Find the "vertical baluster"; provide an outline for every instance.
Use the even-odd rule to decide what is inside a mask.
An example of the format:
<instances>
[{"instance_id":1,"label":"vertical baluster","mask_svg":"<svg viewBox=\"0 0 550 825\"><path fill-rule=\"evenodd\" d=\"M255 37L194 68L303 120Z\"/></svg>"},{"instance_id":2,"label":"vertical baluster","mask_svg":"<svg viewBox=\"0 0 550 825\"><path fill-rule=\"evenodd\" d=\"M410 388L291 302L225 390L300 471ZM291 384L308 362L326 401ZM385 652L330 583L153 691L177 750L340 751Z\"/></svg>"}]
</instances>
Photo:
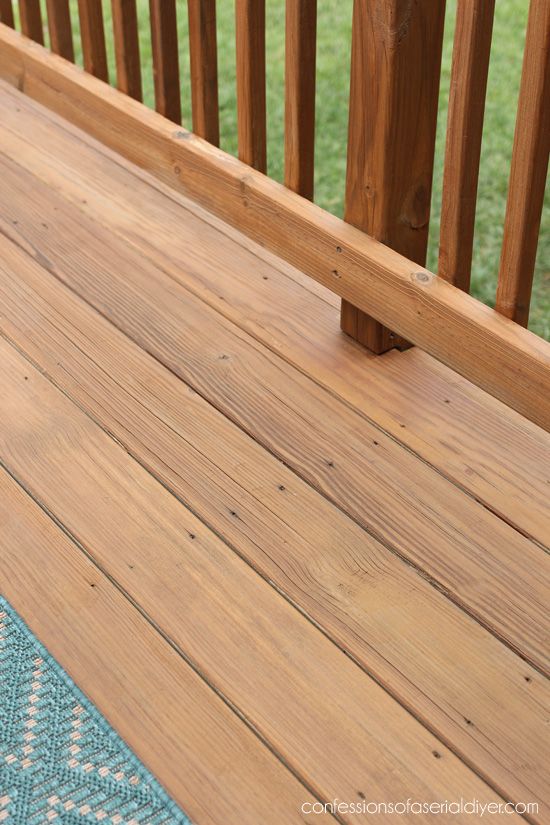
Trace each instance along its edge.
<instances>
[{"instance_id":1,"label":"vertical baluster","mask_svg":"<svg viewBox=\"0 0 550 825\"><path fill-rule=\"evenodd\" d=\"M78 0L78 6L84 67L86 71L103 80L108 82L108 70L102 7L102 0Z\"/></svg>"},{"instance_id":2,"label":"vertical baluster","mask_svg":"<svg viewBox=\"0 0 550 825\"><path fill-rule=\"evenodd\" d=\"M14 21L14 17L12 4L12 0L0 0L0 22L13 28L15 27Z\"/></svg>"},{"instance_id":3,"label":"vertical baluster","mask_svg":"<svg viewBox=\"0 0 550 825\"><path fill-rule=\"evenodd\" d=\"M20 0L19 5L21 28L22 33L36 42L43 44L44 42L42 19L40 4L40 0Z\"/></svg>"},{"instance_id":4,"label":"vertical baluster","mask_svg":"<svg viewBox=\"0 0 550 825\"><path fill-rule=\"evenodd\" d=\"M479 170L487 80L491 45L495 0L459 0L453 50L443 185L438 275L464 290L469 292Z\"/></svg>"},{"instance_id":5,"label":"vertical baluster","mask_svg":"<svg viewBox=\"0 0 550 825\"><path fill-rule=\"evenodd\" d=\"M216 21L216 0L188 0L189 36L193 131L214 145L219 145L219 122Z\"/></svg>"},{"instance_id":6,"label":"vertical baluster","mask_svg":"<svg viewBox=\"0 0 550 825\"><path fill-rule=\"evenodd\" d=\"M238 132L238 153L241 160L262 172L266 172L267 164L266 135L266 86L265 63L265 0L236 0L237 100Z\"/></svg>"},{"instance_id":7,"label":"vertical baluster","mask_svg":"<svg viewBox=\"0 0 550 825\"><path fill-rule=\"evenodd\" d=\"M314 181L315 91L316 49L317 0L287 0L286 5L285 82L285 185L308 199L313 199Z\"/></svg>"},{"instance_id":8,"label":"vertical baluster","mask_svg":"<svg viewBox=\"0 0 550 825\"><path fill-rule=\"evenodd\" d=\"M58 54L74 63L74 52L69 5L69 0L46 0L48 23L48 28L50 37L51 49L54 53Z\"/></svg>"},{"instance_id":9,"label":"vertical baluster","mask_svg":"<svg viewBox=\"0 0 550 825\"><path fill-rule=\"evenodd\" d=\"M140 56L136 0L111 0L117 80L118 89L133 98L141 101L142 95Z\"/></svg>"},{"instance_id":10,"label":"vertical baluster","mask_svg":"<svg viewBox=\"0 0 550 825\"><path fill-rule=\"evenodd\" d=\"M156 110L169 119L177 123L181 123L181 106L176 8L175 0L150 0L150 15Z\"/></svg>"},{"instance_id":11,"label":"vertical baluster","mask_svg":"<svg viewBox=\"0 0 550 825\"><path fill-rule=\"evenodd\" d=\"M528 22L515 133L496 301L497 311L524 326L528 323L530 301L550 148L550 0L531 0Z\"/></svg>"},{"instance_id":12,"label":"vertical baluster","mask_svg":"<svg viewBox=\"0 0 550 825\"><path fill-rule=\"evenodd\" d=\"M428 232L445 4L445 0L419 0L414 4L393 0L377 3L366 0L354 0L345 220L361 229L421 265L425 262ZM342 300L341 326L343 330L375 352L380 353L404 342L379 323L347 302Z\"/></svg>"}]
</instances>

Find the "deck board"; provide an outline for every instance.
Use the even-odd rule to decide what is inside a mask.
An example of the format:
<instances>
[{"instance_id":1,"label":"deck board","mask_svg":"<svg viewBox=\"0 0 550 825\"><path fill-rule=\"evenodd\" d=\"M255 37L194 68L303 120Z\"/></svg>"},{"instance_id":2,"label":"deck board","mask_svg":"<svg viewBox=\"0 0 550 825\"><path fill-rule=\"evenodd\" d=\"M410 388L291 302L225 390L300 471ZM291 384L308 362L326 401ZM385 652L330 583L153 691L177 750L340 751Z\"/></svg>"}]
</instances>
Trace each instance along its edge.
<instances>
[{"instance_id":1,"label":"deck board","mask_svg":"<svg viewBox=\"0 0 550 825\"><path fill-rule=\"evenodd\" d=\"M278 825L282 822L304 825L300 810L303 799L315 798L259 740L256 736L214 692L94 564L4 470L0 469L0 561L3 593L33 631L175 799L198 824L256 825L260 822ZM323 825L337 822L332 817L319 815ZM44 576L46 553L48 577Z\"/></svg>"},{"instance_id":2,"label":"deck board","mask_svg":"<svg viewBox=\"0 0 550 825\"><path fill-rule=\"evenodd\" d=\"M194 511L265 579L274 583L379 682L467 761L507 791L527 796L545 781L531 757L534 745L540 754L545 751L543 706L550 703L547 681L455 606L399 558L369 536L212 407L43 270L28 255L0 238L0 295L5 317L1 330L42 369L51 380L120 442L135 458ZM522 720L521 728L509 725L511 716ZM487 748L487 742L499 743L496 751ZM9 273L18 272L16 284Z\"/></svg>"},{"instance_id":3,"label":"deck board","mask_svg":"<svg viewBox=\"0 0 550 825\"><path fill-rule=\"evenodd\" d=\"M0 222L1 372L7 391L1 403L9 437L0 440L2 459L18 479L65 526L210 682L260 732L261 738L292 772L260 762L290 788L280 804L295 806L300 778L322 798L354 798L367 780L369 797L445 795L539 800L544 821L545 712L550 694L542 673L548 666L547 575L544 455L549 438L540 430L418 351L374 360L331 329L338 310L327 294L183 200L174 197L14 91L1 91ZM36 582L12 588L21 613ZM516 497L533 464L532 521L526 492ZM76 648L73 641L57 653L70 672ZM491 421L498 427L482 450L480 430ZM40 122L43 129L43 152L28 139ZM94 676L84 669L77 678L85 693ZM128 568L136 551L140 557L140 580ZM43 641L55 635L54 605ZM176 608L185 592L191 605L188 615ZM245 650L237 644L233 624L246 636ZM390 417L390 399L404 421ZM292 311L280 311L274 301L279 297Z\"/></svg>"},{"instance_id":4,"label":"deck board","mask_svg":"<svg viewBox=\"0 0 550 825\"><path fill-rule=\"evenodd\" d=\"M296 370L203 302L102 224L92 220L16 162L0 157L0 173L5 183L0 195L0 206L13 217L3 230L9 237L38 256L51 271L229 418L394 552L411 562L466 610L543 671L548 672L550 617L544 603L550 577L550 556L347 406ZM192 273L199 262L192 259L181 264ZM44 215L56 216L46 223Z\"/></svg>"},{"instance_id":5,"label":"deck board","mask_svg":"<svg viewBox=\"0 0 550 825\"><path fill-rule=\"evenodd\" d=\"M144 611L214 688L242 713L282 759L324 800L339 797L360 802L360 792L376 798L406 799L413 790L422 798L495 798L494 792L334 645L159 484L11 346L2 341L0 351L6 394L2 403L2 417L10 429L10 439L1 441L4 460L10 472L48 508L110 578Z\"/></svg>"},{"instance_id":6,"label":"deck board","mask_svg":"<svg viewBox=\"0 0 550 825\"><path fill-rule=\"evenodd\" d=\"M523 533L546 545L550 544L550 517L547 498L550 447L545 432L417 348L376 358L339 331L339 298L171 189L114 153L54 114L0 81L0 131L4 150L56 188L62 187L64 196L124 238L212 307L338 396ZM40 156L36 153L32 137L37 129L45 139ZM188 258L192 249L194 264L191 274L180 263ZM211 225L217 229L215 249L209 242ZM84 153L86 166L74 174ZM51 163L45 163L41 153L51 157ZM171 229L175 222L180 225L177 233ZM222 266L226 277L218 278ZM145 200L147 212L140 207Z\"/></svg>"}]
</instances>

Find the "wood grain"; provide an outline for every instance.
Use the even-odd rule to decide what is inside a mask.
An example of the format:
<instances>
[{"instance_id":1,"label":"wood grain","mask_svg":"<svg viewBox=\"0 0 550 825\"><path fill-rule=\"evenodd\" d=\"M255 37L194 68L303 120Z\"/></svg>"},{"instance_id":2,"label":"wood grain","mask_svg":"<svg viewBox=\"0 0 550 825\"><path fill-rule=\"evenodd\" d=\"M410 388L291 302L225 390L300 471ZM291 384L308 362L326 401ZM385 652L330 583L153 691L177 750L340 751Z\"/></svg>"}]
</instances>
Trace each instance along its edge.
<instances>
[{"instance_id":1,"label":"wood grain","mask_svg":"<svg viewBox=\"0 0 550 825\"><path fill-rule=\"evenodd\" d=\"M314 183L315 109L316 49L317 0L286 0L285 73L285 135L284 158L285 167L284 178L286 186L306 198L313 200Z\"/></svg>"},{"instance_id":2,"label":"wood grain","mask_svg":"<svg viewBox=\"0 0 550 825\"><path fill-rule=\"evenodd\" d=\"M181 122L181 107L178 44L176 0L149 0L153 67L156 111L176 124Z\"/></svg>"},{"instance_id":3,"label":"wood grain","mask_svg":"<svg viewBox=\"0 0 550 825\"><path fill-rule=\"evenodd\" d=\"M0 469L0 566L3 593L45 646L194 822L215 825L222 822L232 825L287 822L298 825L303 822L299 806L311 795L258 739L144 617L79 547L75 545L5 471ZM335 822L330 816L320 815L322 823Z\"/></svg>"},{"instance_id":4,"label":"wood grain","mask_svg":"<svg viewBox=\"0 0 550 825\"><path fill-rule=\"evenodd\" d=\"M127 157L209 209L345 299L375 317L544 428L550 429L550 345L387 247L194 136L178 128L111 87L97 86L97 82L5 27L0 31L0 75Z\"/></svg>"},{"instance_id":5,"label":"wood grain","mask_svg":"<svg viewBox=\"0 0 550 825\"><path fill-rule=\"evenodd\" d=\"M12 0L0 0L0 22L14 29L14 20Z\"/></svg>"},{"instance_id":6,"label":"wood grain","mask_svg":"<svg viewBox=\"0 0 550 825\"><path fill-rule=\"evenodd\" d=\"M20 0L19 7L21 30L24 35L29 38L40 44L44 44L44 39L40 0Z\"/></svg>"},{"instance_id":7,"label":"wood grain","mask_svg":"<svg viewBox=\"0 0 550 825\"><path fill-rule=\"evenodd\" d=\"M90 74L103 81L108 82L109 77L107 59L102 4L102 0L78 0L78 7L80 26L80 33L82 48L84 68Z\"/></svg>"},{"instance_id":8,"label":"wood grain","mask_svg":"<svg viewBox=\"0 0 550 825\"><path fill-rule=\"evenodd\" d=\"M241 161L259 171L265 173L267 169L265 44L265 0L235 0L236 38L237 113L238 147L238 156Z\"/></svg>"},{"instance_id":9,"label":"wood grain","mask_svg":"<svg viewBox=\"0 0 550 825\"><path fill-rule=\"evenodd\" d=\"M191 85L193 130L198 135L214 145L219 145L219 118L217 52L216 15L216 0L188 0L189 42Z\"/></svg>"},{"instance_id":10,"label":"wood grain","mask_svg":"<svg viewBox=\"0 0 550 825\"><path fill-rule=\"evenodd\" d=\"M1 240L0 295L4 309L2 330L57 385L183 501L262 575L295 603L433 732L506 795L519 799L530 797L545 783L532 763L532 749L537 748L539 766L546 747L540 708L549 701L547 684L539 675L448 602L445 597L273 458L207 403L60 284L21 251ZM185 405L181 403L182 391L187 392ZM487 740L497 747L486 749Z\"/></svg>"},{"instance_id":11,"label":"wood grain","mask_svg":"<svg viewBox=\"0 0 550 825\"><path fill-rule=\"evenodd\" d=\"M48 28L50 39L50 46L53 52L74 63L74 50L72 34L71 19L68 0L47 0L46 3L48 23Z\"/></svg>"},{"instance_id":12,"label":"wood grain","mask_svg":"<svg viewBox=\"0 0 550 825\"><path fill-rule=\"evenodd\" d=\"M117 89L137 100L142 100L142 91L139 40L136 0L111 0L114 44L117 76Z\"/></svg>"},{"instance_id":13,"label":"wood grain","mask_svg":"<svg viewBox=\"0 0 550 825\"><path fill-rule=\"evenodd\" d=\"M351 73L345 210L344 219L423 267L426 260L445 4L444 0L424 0L414 3L391 0L381 3L354 0L352 32ZM343 300L340 325L345 332L376 353L381 353L395 346L402 348L407 343L351 302Z\"/></svg>"},{"instance_id":14,"label":"wood grain","mask_svg":"<svg viewBox=\"0 0 550 825\"><path fill-rule=\"evenodd\" d=\"M226 546L17 353L3 343L0 348L5 394L0 403L11 437L0 442L5 467L36 495L85 549L208 680L248 721L322 799L342 798L359 801L367 786L372 797L404 799L417 793L430 799L472 797L486 801L499 798L494 792ZM343 815L344 822L366 821L369 815Z\"/></svg>"},{"instance_id":15,"label":"wood grain","mask_svg":"<svg viewBox=\"0 0 550 825\"><path fill-rule=\"evenodd\" d=\"M150 262L141 251L119 241L110 230L88 220L22 168L4 159L1 168L10 203L0 201L4 213L9 208L10 220L2 222L2 231L26 249L37 250L49 269L184 380L254 438L399 555L416 565L469 613L542 668L548 668L545 568L550 557L471 499L347 407L235 327ZM55 221L44 226L43 214L55 214ZM102 202L107 211L109 198ZM532 569L539 571L534 581Z\"/></svg>"},{"instance_id":16,"label":"wood grain","mask_svg":"<svg viewBox=\"0 0 550 825\"><path fill-rule=\"evenodd\" d=\"M495 5L495 0L458 0L449 99L443 183L439 249L438 275L469 293L471 271L477 192L487 81Z\"/></svg>"},{"instance_id":17,"label":"wood grain","mask_svg":"<svg viewBox=\"0 0 550 825\"><path fill-rule=\"evenodd\" d=\"M544 198L550 147L550 0L530 0L529 13L512 160L496 299L496 310L521 325L527 326L539 231Z\"/></svg>"},{"instance_id":18,"label":"wood grain","mask_svg":"<svg viewBox=\"0 0 550 825\"><path fill-rule=\"evenodd\" d=\"M197 206L22 94L4 85L0 97L0 131L3 150L96 220L105 218L108 226L196 295L273 351L342 398L378 426L515 527L545 545L550 534L550 515L547 503L547 470L550 459L550 440L546 433L417 349L388 355L383 361L367 356L364 349L338 333L339 300L313 281ZM44 148L38 156L31 136L38 131L44 136ZM181 262L193 254L193 273L187 276ZM138 224L145 228L141 233L134 230ZM79 168L78 184L73 169Z\"/></svg>"}]
</instances>

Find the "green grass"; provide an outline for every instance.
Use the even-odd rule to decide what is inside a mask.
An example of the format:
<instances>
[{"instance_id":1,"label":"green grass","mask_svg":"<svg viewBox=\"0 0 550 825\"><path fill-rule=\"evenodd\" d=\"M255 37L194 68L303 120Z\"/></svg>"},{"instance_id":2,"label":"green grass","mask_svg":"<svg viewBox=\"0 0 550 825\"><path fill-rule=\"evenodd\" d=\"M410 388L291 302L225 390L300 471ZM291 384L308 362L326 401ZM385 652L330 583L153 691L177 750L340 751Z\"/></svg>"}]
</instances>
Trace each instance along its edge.
<instances>
[{"instance_id":1,"label":"green grass","mask_svg":"<svg viewBox=\"0 0 550 825\"><path fill-rule=\"evenodd\" d=\"M524 0L500 0L497 4L489 79L480 176L473 264L472 295L493 306L498 267L525 32L527 4ZM319 14L318 33L315 200L321 206L337 215L342 215L343 202L349 73L349 52L352 0L318 0ZM267 0L267 46L268 172L274 179L282 180L283 166L284 38L284 0ZM236 126L234 0L218 0L218 38L220 93L221 147L236 155ZM456 0L448 0L434 176L434 184L428 266L436 270L446 115ZM530 322L532 331L550 340L550 228L548 203L550 194L547 190L538 254ZM186 1L178 0L183 119L186 126L191 124ZM148 0L138 0L145 103L153 105L151 54L148 24ZM110 2L104 2L107 30L110 31ZM114 78L114 59L111 46L110 55L111 78ZM71 0L74 16L76 21L76 0Z\"/></svg>"}]
</instances>

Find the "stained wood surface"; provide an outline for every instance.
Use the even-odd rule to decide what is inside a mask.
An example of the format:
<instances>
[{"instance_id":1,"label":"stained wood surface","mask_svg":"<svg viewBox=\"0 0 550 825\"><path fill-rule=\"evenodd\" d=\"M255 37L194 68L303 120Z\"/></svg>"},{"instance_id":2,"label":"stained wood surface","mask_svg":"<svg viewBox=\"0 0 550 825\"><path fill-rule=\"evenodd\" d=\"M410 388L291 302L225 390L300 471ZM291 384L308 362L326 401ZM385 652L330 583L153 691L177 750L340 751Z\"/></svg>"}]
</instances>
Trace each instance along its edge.
<instances>
[{"instance_id":1,"label":"stained wood surface","mask_svg":"<svg viewBox=\"0 0 550 825\"><path fill-rule=\"evenodd\" d=\"M438 580L463 605L494 628L496 610L498 631L537 661L546 660L544 628L543 589L535 600L530 565L542 565L547 557L538 548L466 496L458 494L447 481L388 440L380 452L380 431L254 342L185 289L183 301L173 302L172 294L179 287L138 252L110 238L110 232L84 220L39 181L11 162L3 161L2 170L11 215L17 223L5 231L36 247L57 267L63 279L99 309L105 306L105 296L109 294L109 315L121 327L245 429L358 520L373 533ZM56 207L55 229L44 230L40 216ZM506 603L494 606L499 588L505 587ZM110 271L114 250L120 262L116 272ZM179 332L167 341L165 331L168 326ZM78 259L67 253L74 243L79 250ZM464 575L467 567L472 571L471 581ZM134 296L130 300L130 285L133 281ZM517 605L517 613L511 613L510 605Z\"/></svg>"},{"instance_id":2,"label":"stained wood surface","mask_svg":"<svg viewBox=\"0 0 550 825\"><path fill-rule=\"evenodd\" d=\"M0 295L6 312L2 330L44 373L184 502L259 572L289 597L435 733L505 793L521 798L544 786L544 776L537 780L530 755L536 741L540 754L546 749L540 708L548 699L544 679L449 603L443 595L314 492L186 386L187 404L181 405L182 383L47 274L22 251L0 240L3 263L0 267ZM509 725L511 714L522 720L521 729ZM498 750L487 753L486 739L498 744ZM331 561L320 569L316 560L321 556ZM365 610L366 605L378 605L376 611ZM21 274L14 286L13 271Z\"/></svg>"},{"instance_id":3,"label":"stained wood surface","mask_svg":"<svg viewBox=\"0 0 550 825\"><path fill-rule=\"evenodd\" d=\"M349 120L345 206L345 220L423 267L426 259L445 4L444 0L422 0L413 4L394 0L378 4L355 0L353 7ZM403 347L407 343L351 302L344 300L342 304L341 324L344 331L376 353L381 353L395 346Z\"/></svg>"},{"instance_id":4,"label":"stained wood surface","mask_svg":"<svg viewBox=\"0 0 550 825\"><path fill-rule=\"evenodd\" d=\"M356 408L370 420L521 531L542 543L548 543L550 520L547 503L547 469L550 458L549 436L417 349L391 354L379 361L338 333L338 298L262 249L188 200L175 193L33 101L4 85L0 97L0 132L4 151L58 191L61 186L65 197L96 220L107 216L109 228L133 245L217 311ZM38 131L44 136L43 159L35 152L32 135ZM181 264L191 253L195 256L192 277L186 277ZM135 225L143 225L147 231L136 233ZM227 274L220 284L220 268ZM75 182L74 167L80 168ZM147 212L139 206L147 201Z\"/></svg>"},{"instance_id":5,"label":"stained wood surface","mask_svg":"<svg viewBox=\"0 0 550 825\"><path fill-rule=\"evenodd\" d=\"M379 384L393 410L396 395L416 406L399 359L411 360L418 397L449 393L473 421L485 407L510 437L497 433L503 465L527 474L531 452L542 498L545 435L462 380L420 353L393 354L389 360L370 358L350 342L338 349L337 303L306 279L174 196L39 108L16 91L0 89L0 290L1 460L44 509L40 510L8 479L6 513L16 515L0 541L0 556L12 599L25 618L25 604L48 602L47 611L30 611L31 625L122 733L132 722L138 754L195 812L195 821L243 821L243 805L251 822L258 822L258 787L273 782L273 822L299 821L301 802L306 799L415 797L538 800L540 825L548 818L544 767L550 757L544 731L549 700L547 646L548 554L456 485L433 467L373 420L367 396L354 395L345 369L333 385L328 376L345 356ZM200 708L232 738L216 762L209 733L203 747L188 714L179 715L171 753L178 761L178 774L164 766L157 744L166 730L165 708L173 680L181 680ZM97 637L114 663L100 686L82 649L99 618L88 612L66 630L60 619L60 598L71 605L70 624L91 583L111 602L111 579L125 611L110 614ZM118 617L136 638L154 650L156 689L148 700L149 680L137 662L128 709L117 707L117 643L108 641ZM69 556L47 555L57 586L51 593L36 575L44 545L69 548ZM97 576L79 585L73 562L84 558L80 547L93 559ZM249 755L235 793L223 765L240 766L240 747ZM167 641L149 642L158 629L172 642L170 670L159 664ZM158 726L156 736L135 729L136 707L146 707L146 731ZM157 629L142 633L133 604ZM49 513L70 534L60 545ZM293 310L278 314L276 297L285 295ZM46 149L37 154L30 135L40 131ZM307 373L315 348L320 366L313 378ZM544 500L535 520L544 539ZM205 802L224 783L214 811ZM141 661L150 661L134 641L130 652ZM441 435L456 449L451 423ZM303 331L315 317L322 321L305 337Z\"/></svg>"},{"instance_id":6,"label":"stained wood surface","mask_svg":"<svg viewBox=\"0 0 550 825\"><path fill-rule=\"evenodd\" d=\"M44 41L40 0L19 0L19 9L21 28L22 33L36 42L42 44Z\"/></svg>"},{"instance_id":7,"label":"stained wood surface","mask_svg":"<svg viewBox=\"0 0 550 825\"><path fill-rule=\"evenodd\" d=\"M188 0L189 41L193 132L215 145L219 145L219 119L216 22L216 0Z\"/></svg>"},{"instance_id":8,"label":"stained wood surface","mask_svg":"<svg viewBox=\"0 0 550 825\"><path fill-rule=\"evenodd\" d=\"M12 0L0 0L0 22L13 28L14 26L14 18Z\"/></svg>"},{"instance_id":9,"label":"stained wood surface","mask_svg":"<svg viewBox=\"0 0 550 825\"><path fill-rule=\"evenodd\" d=\"M460 793L486 801L499 797L331 642L130 457L10 346L0 345L3 378L9 391L1 403L12 438L1 442L6 467L25 485L32 483L33 492L101 566L211 684L244 715L270 746L321 798L332 799L335 793L359 802L367 776L372 798L406 798L414 792L433 799L459 797ZM357 816L343 816L344 821L357 821Z\"/></svg>"},{"instance_id":10,"label":"stained wood surface","mask_svg":"<svg viewBox=\"0 0 550 825\"><path fill-rule=\"evenodd\" d=\"M92 78L5 27L0 32L0 74L104 142L221 217L360 309L372 313L375 317L543 427L550 428L550 348L547 343L407 259L212 146L161 118L126 96Z\"/></svg>"},{"instance_id":11,"label":"stained wood surface","mask_svg":"<svg viewBox=\"0 0 550 825\"><path fill-rule=\"evenodd\" d=\"M102 0L78 0L78 7L80 26L80 32L84 67L87 72L101 80L109 81L102 4Z\"/></svg>"},{"instance_id":12,"label":"stained wood surface","mask_svg":"<svg viewBox=\"0 0 550 825\"><path fill-rule=\"evenodd\" d=\"M386 439L380 452L380 431L356 416L350 410L258 346L185 289L185 306L171 297L176 286L138 253L110 238L111 233L76 216L56 195L20 168L3 163L3 176L10 189L10 211L17 224L5 229L39 249L56 266L64 280L99 308L105 307L105 295L109 295L109 315L122 328L267 447L393 549L408 558L439 582L458 602L544 668L546 664L545 637L544 582L532 582L533 564L541 573L548 556L468 497L460 494L440 476ZM39 215L56 206L56 230L42 231ZM67 238L79 248L78 261L68 254ZM110 271L114 248L120 262L116 272ZM166 327L179 331L166 342ZM134 279L134 295L130 298L130 276Z\"/></svg>"},{"instance_id":13,"label":"stained wood surface","mask_svg":"<svg viewBox=\"0 0 550 825\"><path fill-rule=\"evenodd\" d=\"M181 123L181 108L179 66L176 0L149 0L153 69L155 93L155 105L157 112L175 123Z\"/></svg>"},{"instance_id":14,"label":"stained wood surface","mask_svg":"<svg viewBox=\"0 0 550 825\"><path fill-rule=\"evenodd\" d=\"M137 10L135 0L112 0L112 12L113 32L118 89L137 100L142 100L142 91Z\"/></svg>"},{"instance_id":15,"label":"stained wood surface","mask_svg":"<svg viewBox=\"0 0 550 825\"><path fill-rule=\"evenodd\" d=\"M265 0L236 0L235 5L236 52L238 153L241 161L261 172L266 172L267 165L266 132L266 82L265 59Z\"/></svg>"},{"instance_id":16,"label":"stained wood surface","mask_svg":"<svg viewBox=\"0 0 550 825\"><path fill-rule=\"evenodd\" d=\"M0 472L0 564L2 592L42 642L195 823L202 825L271 823L304 823L300 810L303 800L312 798L307 789L280 763L184 658L171 647L90 558L45 513L2 468ZM334 821L330 816L318 815L324 825ZM34 370L24 371L28 381Z\"/></svg>"},{"instance_id":17,"label":"stained wood surface","mask_svg":"<svg viewBox=\"0 0 550 825\"><path fill-rule=\"evenodd\" d=\"M469 292L471 271L478 179L487 81L495 4L495 0L458 0L449 99L442 197L438 275L464 290Z\"/></svg>"},{"instance_id":18,"label":"stained wood surface","mask_svg":"<svg viewBox=\"0 0 550 825\"><path fill-rule=\"evenodd\" d=\"M50 45L53 52L69 60L74 62L74 51L69 4L69 0L46 0L48 27L50 38Z\"/></svg>"},{"instance_id":19,"label":"stained wood surface","mask_svg":"<svg viewBox=\"0 0 550 825\"><path fill-rule=\"evenodd\" d=\"M314 190L315 98L317 0L286 0L285 71L285 143L284 147L285 179L286 186L306 198L312 199Z\"/></svg>"},{"instance_id":20,"label":"stained wood surface","mask_svg":"<svg viewBox=\"0 0 550 825\"><path fill-rule=\"evenodd\" d=\"M550 0L530 0L523 68L519 98L501 257L496 300L497 311L527 327L540 223L543 205L550 147Z\"/></svg>"}]
</instances>

